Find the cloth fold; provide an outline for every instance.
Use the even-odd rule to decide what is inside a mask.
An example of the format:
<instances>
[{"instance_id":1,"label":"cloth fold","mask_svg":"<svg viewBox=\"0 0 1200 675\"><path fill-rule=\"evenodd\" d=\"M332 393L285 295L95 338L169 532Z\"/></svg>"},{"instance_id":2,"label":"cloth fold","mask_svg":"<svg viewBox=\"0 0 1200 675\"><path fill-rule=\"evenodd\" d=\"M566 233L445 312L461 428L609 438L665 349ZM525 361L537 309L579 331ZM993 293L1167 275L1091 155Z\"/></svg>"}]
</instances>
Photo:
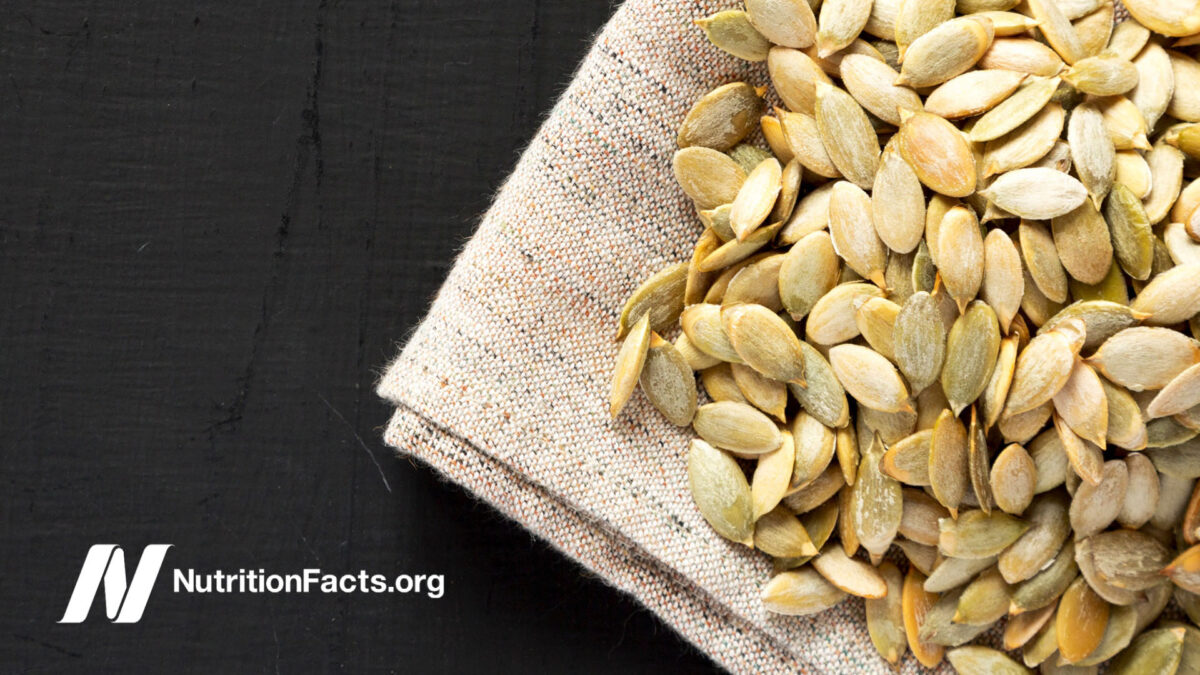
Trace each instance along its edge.
<instances>
[{"instance_id":1,"label":"cloth fold","mask_svg":"<svg viewBox=\"0 0 1200 675\"><path fill-rule=\"evenodd\" d=\"M625 298L641 281L668 262L687 260L701 227L689 200L676 185L671 170L677 127L694 100L717 85L738 79L766 85L765 67L736 60L711 46L691 21L729 7L728 0L629 0L616 11L460 256L427 315L379 383L378 393L397 407L384 437L401 454L419 459L488 502L644 605L732 672L892 672L876 654L866 632L861 602L850 601L816 617L779 617L762 609L758 592L771 573L767 557L719 538L700 516L688 492L685 458L689 432L671 425L638 393L615 422L606 413L616 321ZM901 670L917 671L910 657Z\"/></svg>"}]
</instances>

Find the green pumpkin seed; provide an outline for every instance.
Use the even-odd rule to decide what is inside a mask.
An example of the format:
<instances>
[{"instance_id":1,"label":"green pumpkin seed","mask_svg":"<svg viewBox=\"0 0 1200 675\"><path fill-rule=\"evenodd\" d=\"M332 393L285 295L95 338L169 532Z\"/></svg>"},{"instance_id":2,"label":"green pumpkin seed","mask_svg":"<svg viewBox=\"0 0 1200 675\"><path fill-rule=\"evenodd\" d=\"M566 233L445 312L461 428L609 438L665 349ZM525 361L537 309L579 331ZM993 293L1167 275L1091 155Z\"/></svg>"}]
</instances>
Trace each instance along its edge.
<instances>
[{"instance_id":1,"label":"green pumpkin seed","mask_svg":"<svg viewBox=\"0 0 1200 675\"><path fill-rule=\"evenodd\" d=\"M1000 348L999 324L994 313L986 303L976 300L954 324L947 337L946 358L941 377L942 387L955 413L959 413L982 394L992 375Z\"/></svg>"},{"instance_id":2,"label":"green pumpkin seed","mask_svg":"<svg viewBox=\"0 0 1200 675\"><path fill-rule=\"evenodd\" d=\"M707 37L714 45L736 57L752 62L765 61L771 44L751 23L747 14L740 10L725 10L695 22L705 33Z\"/></svg>"},{"instance_id":3,"label":"green pumpkin seed","mask_svg":"<svg viewBox=\"0 0 1200 675\"><path fill-rule=\"evenodd\" d=\"M1030 527L1027 523L1008 514L998 511L987 514L980 510L970 510L959 515L957 519L945 518L940 521L939 550L945 555L960 558L972 558L977 559L997 555L1020 537Z\"/></svg>"},{"instance_id":4,"label":"green pumpkin seed","mask_svg":"<svg viewBox=\"0 0 1200 675\"><path fill-rule=\"evenodd\" d=\"M688 473L691 492L700 512L718 534L732 541L750 544L753 532L752 503L749 486L741 469L733 458L701 440L697 439L691 442L688 458Z\"/></svg>"},{"instance_id":5,"label":"green pumpkin seed","mask_svg":"<svg viewBox=\"0 0 1200 675\"><path fill-rule=\"evenodd\" d=\"M747 404L728 401L721 401L700 406L692 423L696 432L709 443L729 451L751 455L762 455L778 449L782 441L779 429L766 415Z\"/></svg>"},{"instance_id":6,"label":"green pumpkin seed","mask_svg":"<svg viewBox=\"0 0 1200 675\"><path fill-rule=\"evenodd\" d=\"M730 343L740 358L748 365L766 377L782 382L804 384L804 355L798 338L788 324L772 311L759 305L741 304L721 308L721 322Z\"/></svg>"},{"instance_id":7,"label":"green pumpkin seed","mask_svg":"<svg viewBox=\"0 0 1200 675\"><path fill-rule=\"evenodd\" d=\"M680 148L698 146L723 151L733 147L753 130L763 110L764 105L760 93L752 86L744 82L735 82L717 88L704 96L692 107L680 127L677 141Z\"/></svg>"},{"instance_id":8,"label":"green pumpkin seed","mask_svg":"<svg viewBox=\"0 0 1200 675\"><path fill-rule=\"evenodd\" d=\"M773 613L795 616L806 616L819 613L832 607L844 600L847 594L829 583L814 570L808 567L779 573L762 588L761 596L764 607Z\"/></svg>"},{"instance_id":9,"label":"green pumpkin seed","mask_svg":"<svg viewBox=\"0 0 1200 675\"><path fill-rule=\"evenodd\" d=\"M787 508L778 507L759 518L754 527L753 541L755 548L775 557L795 557L816 555L818 551L800 521Z\"/></svg>"},{"instance_id":10,"label":"green pumpkin seed","mask_svg":"<svg viewBox=\"0 0 1200 675\"><path fill-rule=\"evenodd\" d=\"M670 343L653 333L640 375L639 384L649 400L673 425L686 426L691 423L697 408L697 392L694 374L684 358Z\"/></svg>"}]
</instances>

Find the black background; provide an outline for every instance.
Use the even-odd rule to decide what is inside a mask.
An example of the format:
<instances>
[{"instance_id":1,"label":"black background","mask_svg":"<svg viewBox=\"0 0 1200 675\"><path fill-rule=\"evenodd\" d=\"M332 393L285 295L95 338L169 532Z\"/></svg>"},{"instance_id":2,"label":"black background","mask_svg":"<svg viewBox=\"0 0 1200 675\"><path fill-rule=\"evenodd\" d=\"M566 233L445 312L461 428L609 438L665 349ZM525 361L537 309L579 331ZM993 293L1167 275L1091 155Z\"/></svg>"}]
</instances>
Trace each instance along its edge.
<instances>
[{"instance_id":1,"label":"black background","mask_svg":"<svg viewBox=\"0 0 1200 675\"><path fill-rule=\"evenodd\" d=\"M0 440L3 482L0 500L0 662L6 672L173 670L214 672L437 671L694 671L713 667L643 609L428 470L393 458L379 439L389 410L371 391L381 370L424 311L478 218L613 7L606 0L359 0L339 2L0 2ZM145 544L173 543L165 568L357 571L447 575L443 599L381 595L174 595L164 572L140 624L109 625L98 600L87 624L58 625L83 558L92 543L121 543L134 561Z\"/></svg>"}]
</instances>

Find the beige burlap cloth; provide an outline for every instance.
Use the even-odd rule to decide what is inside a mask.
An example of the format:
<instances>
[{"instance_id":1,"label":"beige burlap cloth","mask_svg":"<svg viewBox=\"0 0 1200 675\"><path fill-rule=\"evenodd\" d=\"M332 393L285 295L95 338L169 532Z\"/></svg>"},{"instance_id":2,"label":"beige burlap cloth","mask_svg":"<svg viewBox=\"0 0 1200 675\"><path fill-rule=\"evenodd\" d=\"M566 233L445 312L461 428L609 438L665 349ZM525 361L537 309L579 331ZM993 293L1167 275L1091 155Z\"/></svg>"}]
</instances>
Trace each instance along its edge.
<instances>
[{"instance_id":1,"label":"beige burlap cloth","mask_svg":"<svg viewBox=\"0 0 1200 675\"><path fill-rule=\"evenodd\" d=\"M766 557L720 539L700 516L688 492L685 456L689 433L667 423L638 392L618 421L610 421L607 409L616 320L625 298L642 280L668 262L687 260L701 227L689 201L675 184L670 167L677 127L694 100L716 85L739 79L766 85L765 68L734 60L710 45L691 21L737 3L728 0L629 0L615 13L463 251L428 314L384 376L377 391L396 406L385 439L403 455L415 457L467 489L638 600L722 665L735 672L891 673L875 652L866 633L861 602L851 601L814 618L777 617L763 610L758 595L771 570ZM918 670L910 656L902 670Z\"/></svg>"}]
</instances>

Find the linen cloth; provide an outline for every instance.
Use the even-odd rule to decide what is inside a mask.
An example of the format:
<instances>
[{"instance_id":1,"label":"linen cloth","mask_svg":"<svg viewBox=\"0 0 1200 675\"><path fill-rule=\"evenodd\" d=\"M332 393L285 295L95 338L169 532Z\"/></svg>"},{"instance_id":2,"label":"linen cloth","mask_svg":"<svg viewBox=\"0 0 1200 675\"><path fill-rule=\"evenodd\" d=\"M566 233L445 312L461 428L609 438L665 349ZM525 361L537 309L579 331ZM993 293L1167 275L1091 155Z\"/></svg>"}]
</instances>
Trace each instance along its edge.
<instances>
[{"instance_id":1,"label":"linen cloth","mask_svg":"<svg viewBox=\"0 0 1200 675\"><path fill-rule=\"evenodd\" d=\"M758 596L772 569L767 557L720 538L701 517L689 493L685 460L690 431L671 426L638 392L616 422L607 411L617 317L626 298L643 280L669 262L687 261L702 226L670 171L677 127L695 100L719 84L739 80L768 85L765 66L740 61L711 46L692 21L737 4L727 0L629 0L616 11L461 254L427 315L383 377L377 392L397 407L384 437L401 455L414 457L491 504L650 609L692 643L732 672L891 673L868 640L861 601L853 598L816 617L784 617L765 612ZM907 654L901 672L919 672L921 667Z\"/></svg>"}]
</instances>

